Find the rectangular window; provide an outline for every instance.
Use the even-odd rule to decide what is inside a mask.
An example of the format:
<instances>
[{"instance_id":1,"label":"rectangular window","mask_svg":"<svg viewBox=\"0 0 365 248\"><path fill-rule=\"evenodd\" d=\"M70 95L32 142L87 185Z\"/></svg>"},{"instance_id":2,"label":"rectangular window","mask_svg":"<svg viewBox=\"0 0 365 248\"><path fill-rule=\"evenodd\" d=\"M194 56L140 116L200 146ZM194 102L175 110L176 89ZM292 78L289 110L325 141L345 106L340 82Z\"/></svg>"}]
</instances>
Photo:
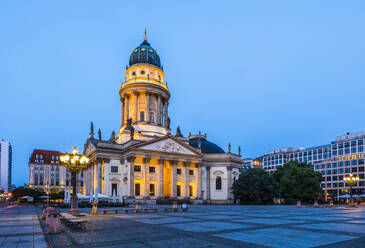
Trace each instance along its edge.
<instances>
[{"instance_id":1,"label":"rectangular window","mask_svg":"<svg viewBox=\"0 0 365 248\"><path fill-rule=\"evenodd\" d=\"M332 163L332 168L337 168L337 163Z\"/></svg>"},{"instance_id":2,"label":"rectangular window","mask_svg":"<svg viewBox=\"0 0 365 248\"><path fill-rule=\"evenodd\" d=\"M359 168L359 172L363 172L364 171L364 167L362 166L360 167Z\"/></svg>"},{"instance_id":3,"label":"rectangular window","mask_svg":"<svg viewBox=\"0 0 365 248\"><path fill-rule=\"evenodd\" d=\"M343 150L338 150L338 155L343 155Z\"/></svg>"},{"instance_id":4,"label":"rectangular window","mask_svg":"<svg viewBox=\"0 0 365 248\"><path fill-rule=\"evenodd\" d=\"M350 173L350 168L345 168L345 173Z\"/></svg>"},{"instance_id":5,"label":"rectangular window","mask_svg":"<svg viewBox=\"0 0 365 248\"><path fill-rule=\"evenodd\" d=\"M343 167L343 162L339 162L338 165L339 167Z\"/></svg>"},{"instance_id":6,"label":"rectangular window","mask_svg":"<svg viewBox=\"0 0 365 248\"><path fill-rule=\"evenodd\" d=\"M351 163L352 166L356 166L357 164L357 160L352 160Z\"/></svg>"},{"instance_id":7,"label":"rectangular window","mask_svg":"<svg viewBox=\"0 0 365 248\"><path fill-rule=\"evenodd\" d=\"M137 183L135 185L135 196L140 196L140 185L141 184Z\"/></svg>"},{"instance_id":8,"label":"rectangular window","mask_svg":"<svg viewBox=\"0 0 365 248\"><path fill-rule=\"evenodd\" d=\"M329 162L326 167L327 168L331 168L331 164Z\"/></svg>"},{"instance_id":9,"label":"rectangular window","mask_svg":"<svg viewBox=\"0 0 365 248\"><path fill-rule=\"evenodd\" d=\"M339 174L343 174L343 169L339 169L338 172Z\"/></svg>"},{"instance_id":10,"label":"rectangular window","mask_svg":"<svg viewBox=\"0 0 365 248\"><path fill-rule=\"evenodd\" d=\"M358 140L358 145L360 145L358 146L363 145L363 140Z\"/></svg>"},{"instance_id":11,"label":"rectangular window","mask_svg":"<svg viewBox=\"0 0 365 248\"><path fill-rule=\"evenodd\" d=\"M351 149L351 153L356 153L356 149L357 151L356 147L352 147Z\"/></svg>"},{"instance_id":12,"label":"rectangular window","mask_svg":"<svg viewBox=\"0 0 365 248\"><path fill-rule=\"evenodd\" d=\"M149 173L155 173L155 167L149 167Z\"/></svg>"},{"instance_id":13,"label":"rectangular window","mask_svg":"<svg viewBox=\"0 0 365 248\"><path fill-rule=\"evenodd\" d=\"M352 167L351 170L351 172L357 172L357 167Z\"/></svg>"},{"instance_id":14,"label":"rectangular window","mask_svg":"<svg viewBox=\"0 0 365 248\"><path fill-rule=\"evenodd\" d=\"M321 164L321 169L325 169L325 164Z\"/></svg>"},{"instance_id":15,"label":"rectangular window","mask_svg":"<svg viewBox=\"0 0 365 248\"><path fill-rule=\"evenodd\" d=\"M141 172L141 166L137 166L139 165L135 166L134 167L134 171L137 172Z\"/></svg>"},{"instance_id":16,"label":"rectangular window","mask_svg":"<svg viewBox=\"0 0 365 248\"><path fill-rule=\"evenodd\" d=\"M352 141L351 144L351 146L356 146L356 141Z\"/></svg>"},{"instance_id":17,"label":"rectangular window","mask_svg":"<svg viewBox=\"0 0 365 248\"><path fill-rule=\"evenodd\" d=\"M345 154L349 154L350 153L350 149L348 148L345 149Z\"/></svg>"},{"instance_id":18,"label":"rectangular window","mask_svg":"<svg viewBox=\"0 0 365 248\"><path fill-rule=\"evenodd\" d=\"M111 172L116 173L118 173L118 166L111 166Z\"/></svg>"},{"instance_id":19,"label":"rectangular window","mask_svg":"<svg viewBox=\"0 0 365 248\"><path fill-rule=\"evenodd\" d=\"M182 173L182 172L181 168L177 168L177 172L176 170L177 175L181 175Z\"/></svg>"},{"instance_id":20,"label":"rectangular window","mask_svg":"<svg viewBox=\"0 0 365 248\"><path fill-rule=\"evenodd\" d=\"M350 161L345 161L345 166L350 166Z\"/></svg>"},{"instance_id":21,"label":"rectangular window","mask_svg":"<svg viewBox=\"0 0 365 248\"><path fill-rule=\"evenodd\" d=\"M191 185L189 185L189 196L192 197L193 195L193 186Z\"/></svg>"},{"instance_id":22,"label":"rectangular window","mask_svg":"<svg viewBox=\"0 0 365 248\"><path fill-rule=\"evenodd\" d=\"M337 169L333 169L332 172L332 174L337 174Z\"/></svg>"},{"instance_id":23,"label":"rectangular window","mask_svg":"<svg viewBox=\"0 0 365 248\"><path fill-rule=\"evenodd\" d=\"M189 175L194 175L194 170L189 170Z\"/></svg>"},{"instance_id":24,"label":"rectangular window","mask_svg":"<svg viewBox=\"0 0 365 248\"><path fill-rule=\"evenodd\" d=\"M358 148L358 152L363 152L364 150L363 146L359 146Z\"/></svg>"},{"instance_id":25,"label":"rectangular window","mask_svg":"<svg viewBox=\"0 0 365 248\"><path fill-rule=\"evenodd\" d=\"M177 185L177 196L180 197L181 197L181 185Z\"/></svg>"},{"instance_id":26,"label":"rectangular window","mask_svg":"<svg viewBox=\"0 0 365 248\"><path fill-rule=\"evenodd\" d=\"M155 196L155 184L150 184L150 194L149 192L150 196Z\"/></svg>"},{"instance_id":27,"label":"rectangular window","mask_svg":"<svg viewBox=\"0 0 365 248\"><path fill-rule=\"evenodd\" d=\"M349 147L350 145L350 143L348 142L345 143L345 148Z\"/></svg>"}]
</instances>

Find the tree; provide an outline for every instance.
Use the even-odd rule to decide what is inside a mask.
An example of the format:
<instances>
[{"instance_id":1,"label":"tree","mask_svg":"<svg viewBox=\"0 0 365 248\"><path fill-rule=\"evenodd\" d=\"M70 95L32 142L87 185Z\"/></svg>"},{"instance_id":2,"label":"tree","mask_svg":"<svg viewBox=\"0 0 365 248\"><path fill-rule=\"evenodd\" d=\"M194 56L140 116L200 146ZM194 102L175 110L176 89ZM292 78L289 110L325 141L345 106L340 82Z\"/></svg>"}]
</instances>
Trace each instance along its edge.
<instances>
[{"instance_id":1,"label":"tree","mask_svg":"<svg viewBox=\"0 0 365 248\"><path fill-rule=\"evenodd\" d=\"M240 199L240 204L255 203L266 203L271 202L276 195L278 190L278 185L276 181L264 170L260 168L251 168L239 175L239 179L234 182L232 187L232 191L236 199Z\"/></svg>"},{"instance_id":2,"label":"tree","mask_svg":"<svg viewBox=\"0 0 365 248\"><path fill-rule=\"evenodd\" d=\"M25 196L30 196L35 198L39 198L37 197L44 195L44 192L39 191L35 189L22 186L17 188L12 191L12 195L15 199L19 199L17 198Z\"/></svg>"},{"instance_id":3,"label":"tree","mask_svg":"<svg viewBox=\"0 0 365 248\"><path fill-rule=\"evenodd\" d=\"M283 166L278 168L273 175L274 179L280 184L280 192L281 196L285 198L287 203L290 203L299 200L306 202L312 202L321 195L321 189L320 184L322 180L322 177L320 173L314 171L313 166L305 163L301 163L297 161L291 161Z\"/></svg>"}]
</instances>

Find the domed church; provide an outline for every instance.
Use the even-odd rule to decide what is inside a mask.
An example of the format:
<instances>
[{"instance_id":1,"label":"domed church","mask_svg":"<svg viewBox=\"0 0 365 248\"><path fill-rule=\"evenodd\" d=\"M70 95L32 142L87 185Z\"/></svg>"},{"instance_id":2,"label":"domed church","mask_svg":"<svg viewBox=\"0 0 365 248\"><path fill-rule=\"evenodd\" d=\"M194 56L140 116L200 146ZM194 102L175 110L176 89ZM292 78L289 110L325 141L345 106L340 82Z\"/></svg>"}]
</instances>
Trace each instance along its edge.
<instances>
[{"instance_id":1,"label":"domed church","mask_svg":"<svg viewBox=\"0 0 365 248\"><path fill-rule=\"evenodd\" d=\"M195 203L221 204L232 203L233 199L230 189L233 183L239 176L241 164L241 155L231 153L230 145L227 152L217 145L207 140L207 136L200 133L184 137L178 127L174 136L171 132L168 110L170 95L158 52L154 49L147 40L145 31L145 37L143 42L131 52L129 63L125 72L125 80L121 85L119 92L121 104L121 122L118 135L113 132L109 139L103 139L99 128L97 137L95 136L93 122L90 128L90 135L84 146L84 153L91 158L89 167L80 172L79 177L83 182L80 191L87 195L99 193L111 196L115 195L145 203L151 203L160 199L188 199Z\"/></svg>"}]
</instances>

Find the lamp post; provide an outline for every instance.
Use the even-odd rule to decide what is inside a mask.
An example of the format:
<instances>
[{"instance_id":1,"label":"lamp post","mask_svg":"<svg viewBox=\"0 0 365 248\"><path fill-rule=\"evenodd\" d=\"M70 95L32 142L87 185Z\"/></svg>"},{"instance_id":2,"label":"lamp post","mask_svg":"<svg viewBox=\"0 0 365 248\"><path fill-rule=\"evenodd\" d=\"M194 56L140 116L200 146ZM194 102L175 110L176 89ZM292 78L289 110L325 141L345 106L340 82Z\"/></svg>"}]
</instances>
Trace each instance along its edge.
<instances>
[{"instance_id":1,"label":"lamp post","mask_svg":"<svg viewBox=\"0 0 365 248\"><path fill-rule=\"evenodd\" d=\"M65 167L70 171L71 175L71 184L73 188L72 196L71 199L71 203L70 214L77 215L79 214L78 204L78 200L76 192L77 178L76 179L77 172L78 172L82 169L86 168L89 161L89 159L87 156L78 154L78 150L75 146L72 151L72 154L64 153L60 155L60 164Z\"/></svg>"},{"instance_id":2,"label":"lamp post","mask_svg":"<svg viewBox=\"0 0 365 248\"><path fill-rule=\"evenodd\" d=\"M345 176L343 179L344 182L349 186L350 186L350 201L349 203L351 207L353 204L353 197L352 199L353 194L352 187L357 184L358 180L359 182L359 178L358 176L354 176L353 174L348 175L350 176Z\"/></svg>"}]
</instances>

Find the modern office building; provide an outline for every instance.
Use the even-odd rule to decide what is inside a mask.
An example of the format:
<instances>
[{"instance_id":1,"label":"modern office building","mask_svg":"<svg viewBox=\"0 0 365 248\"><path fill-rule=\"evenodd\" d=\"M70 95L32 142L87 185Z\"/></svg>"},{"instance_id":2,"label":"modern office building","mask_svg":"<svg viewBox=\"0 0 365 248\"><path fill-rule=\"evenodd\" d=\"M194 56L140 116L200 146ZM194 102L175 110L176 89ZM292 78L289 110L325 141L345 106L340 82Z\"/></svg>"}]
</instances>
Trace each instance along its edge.
<instances>
[{"instance_id":1,"label":"modern office building","mask_svg":"<svg viewBox=\"0 0 365 248\"><path fill-rule=\"evenodd\" d=\"M0 190L2 190L6 193L11 189L12 171L12 147L10 143L10 142L5 141L1 141L0 144Z\"/></svg>"},{"instance_id":2,"label":"modern office building","mask_svg":"<svg viewBox=\"0 0 365 248\"><path fill-rule=\"evenodd\" d=\"M246 159L242 159L242 163L241 170L243 172L247 171L249 168L253 168L255 167L262 168L262 159L260 158L252 159L254 158L244 158Z\"/></svg>"},{"instance_id":3,"label":"modern office building","mask_svg":"<svg viewBox=\"0 0 365 248\"><path fill-rule=\"evenodd\" d=\"M336 139L329 144L314 147L297 149L293 148L285 148L271 151L262 157L263 167L268 172L273 173L279 166L283 166L287 162L295 160L300 162L304 162L313 165L314 169L322 174L322 182L321 186L324 191L326 197L335 197L349 192L349 188L343 183L343 176L351 173L360 177L359 183L354 187L355 193L365 193L364 164L364 146L365 132L351 133L353 134L348 133L345 135L336 137Z\"/></svg>"},{"instance_id":4,"label":"modern office building","mask_svg":"<svg viewBox=\"0 0 365 248\"><path fill-rule=\"evenodd\" d=\"M57 151L34 149L29 160L29 186L44 192L57 190L61 191L65 191L66 189L71 188L71 175L67 168L60 166L59 159L59 152ZM81 174L78 179L79 186L83 184L83 179Z\"/></svg>"}]
</instances>

